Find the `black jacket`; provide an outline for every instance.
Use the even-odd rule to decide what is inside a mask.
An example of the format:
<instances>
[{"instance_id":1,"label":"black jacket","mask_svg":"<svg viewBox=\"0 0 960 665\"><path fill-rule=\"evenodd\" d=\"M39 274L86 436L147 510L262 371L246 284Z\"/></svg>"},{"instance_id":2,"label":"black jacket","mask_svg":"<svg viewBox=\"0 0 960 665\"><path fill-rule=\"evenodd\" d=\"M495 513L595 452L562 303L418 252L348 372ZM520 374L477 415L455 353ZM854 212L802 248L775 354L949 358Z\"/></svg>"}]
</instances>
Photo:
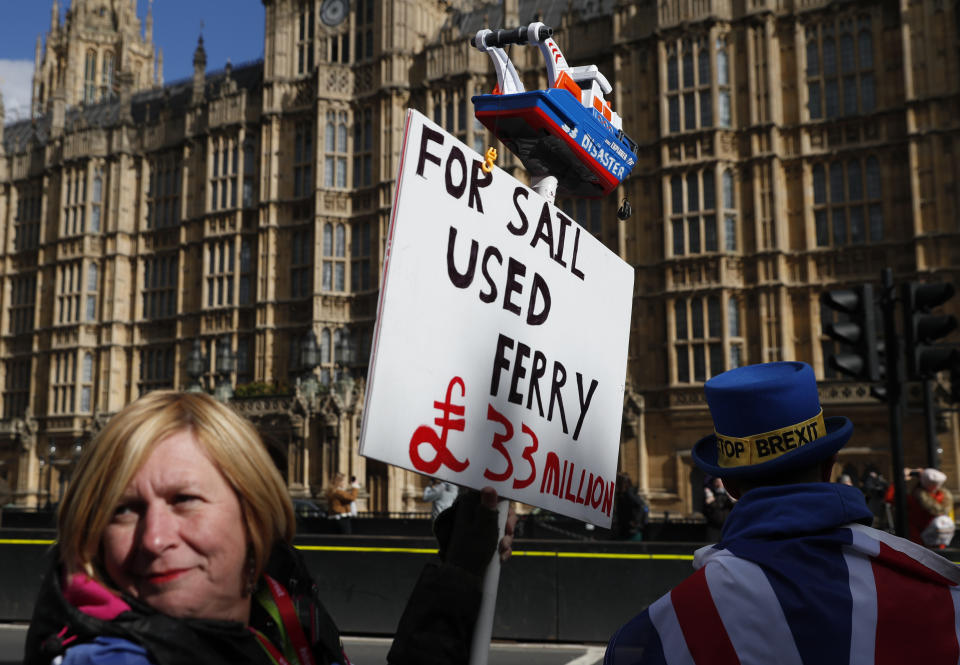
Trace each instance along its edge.
<instances>
[{"instance_id":1,"label":"black jacket","mask_svg":"<svg viewBox=\"0 0 960 665\"><path fill-rule=\"evenodd\" d=\"M125 593L122 599L132 608L109 621L94 618L80 611L65 599L62 592L60 565L54 565L45 577L35 607L27 637L24 665L48 665L52 659L66 650L62 640L76 636L68 645L90 641L99 636L119 637L143 646L158 665L230 664L273 665L271 661L257 641L253 633L241 623L232 621L174 618L159 612ZM318 665L328 665L341 662L339 634L335 625L315 595L316 588L298 551L284 544L274 549L266 572L287 588L291 595L312 595L319 623L318 639L312 647ZM270 638L276 630L265 612L258 612L255 603L250 622Z\"/></svg>"},{"instance_id":2,"label":"black jacket","mask_svg":"<svg viewBox=\"0 0 960 665\"><path fill-rule=\"evenodd\" d=\"M85 614L65 600L62 592L60 565L54 565L45 577L34 610L25 647L25 665L47 665L71 645L90 641L99 636L119 637L143 646L157 665L274 665L252 633L240 622L170 617L125 594L123 598L132 608L108 622ZM388 658L390 665L455 665L467 662L481 597L481 580L475 575L449 564L427 565L408 601ZM344 662L338 629L318 598L316 586L299 552L286 544L274 549L266 573L285 586L292 596L308 597L318 628L313 650L317 665L331 665ZM270 617L253 602L250 623L279 645L279 635ZM68 645L63 640L74 636Z\"/></svg>"}]
</instances>

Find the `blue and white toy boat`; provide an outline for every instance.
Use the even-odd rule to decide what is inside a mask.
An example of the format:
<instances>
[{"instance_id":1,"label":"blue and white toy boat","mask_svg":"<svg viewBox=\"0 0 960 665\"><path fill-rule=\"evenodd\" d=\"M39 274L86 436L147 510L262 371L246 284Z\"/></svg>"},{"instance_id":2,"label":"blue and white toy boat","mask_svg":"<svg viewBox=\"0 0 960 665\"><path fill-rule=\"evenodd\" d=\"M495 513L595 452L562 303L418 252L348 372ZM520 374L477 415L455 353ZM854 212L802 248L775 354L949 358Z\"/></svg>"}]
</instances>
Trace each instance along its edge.
<instances>
[{"instance_id":1,"label":"blue and white toy boat","mask_svg":"<svg viewBox=\"0 0 960 665\"><path fill-rule=\"evenodd\" d=\"M474 37L474 46L491 56L499 83L492 93L472 97L476 117L508 148L517 156L534 179L552 176L557 177L557 193L570 196L595 198L609 194L631 171L636 163L638 146L623 131L621 118L604 98L613 88L595 65L570 67L552 36L552 29L539 22L509 30L481 30ZM548 89L525 91L516 69L502 47L508 44L536 44L542 52L547 68Z\"/></svg>"}]
</instances>

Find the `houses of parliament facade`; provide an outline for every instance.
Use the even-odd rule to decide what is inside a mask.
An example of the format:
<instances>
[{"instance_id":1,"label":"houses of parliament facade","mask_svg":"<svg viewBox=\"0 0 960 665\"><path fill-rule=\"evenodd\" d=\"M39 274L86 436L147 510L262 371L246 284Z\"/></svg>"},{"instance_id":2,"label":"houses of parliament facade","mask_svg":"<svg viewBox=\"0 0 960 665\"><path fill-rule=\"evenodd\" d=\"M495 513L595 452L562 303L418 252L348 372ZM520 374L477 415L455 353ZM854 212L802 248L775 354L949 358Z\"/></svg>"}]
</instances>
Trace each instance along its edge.
<instances>
[{"instance_id":1,"label":"houses of parliament facade","mask_svg":"<svg viewBox=\"0 0 960 665\"><path fill-rule=\"evenodd\" d=\"M546 22L571 65L596 64L614 86L611 100L640 149L634 172L607 199L557 202L636 270L619 464L656 510L687 513L697 509L703 486L691 464L690 448L713 427L702 393L706 378L737 365L778 360L803 360L815 367L826 415L849 415L857 428L840 461L861 473L872 463L889 477L890 453L886 406L871 397L868 386L834 375L826 363L834 344L822 334L821 291L879 279L881 268L892 267L896 280L960 281L960 4L953 0L584 0L503 0L264 0L264 57L253 63L208 63L201 38L194 53L192 78L165 83L151 16L133 0L72 0L68 11L52 0L50 24L38 39L30 118L0 125L0 477L11 488L12 503L27 507L57 503L80 451L111 415L150 389L226 389L232 405L257 425L295 496L320 496L337 471L358 478L367 510L420 511L423 477L357 455L363 393L406 109L415 107L481 153L493 139L473 117L471 98L496 84L488 58L468 43L477 29ZM960 484L960 436L956 411L943 410L936 420L943 467L953 488ZM905 419L906 464L921 467L927 459L917 386L910 384ZM545 70L538 49L513 47L511 55L528 89L546 86ZM503 149L498 164L523 179L522 167ZM625 198L635 213L623 222L616 213ZM943 385L933 395L945 406Z\"/></svg>"}]
</instances>

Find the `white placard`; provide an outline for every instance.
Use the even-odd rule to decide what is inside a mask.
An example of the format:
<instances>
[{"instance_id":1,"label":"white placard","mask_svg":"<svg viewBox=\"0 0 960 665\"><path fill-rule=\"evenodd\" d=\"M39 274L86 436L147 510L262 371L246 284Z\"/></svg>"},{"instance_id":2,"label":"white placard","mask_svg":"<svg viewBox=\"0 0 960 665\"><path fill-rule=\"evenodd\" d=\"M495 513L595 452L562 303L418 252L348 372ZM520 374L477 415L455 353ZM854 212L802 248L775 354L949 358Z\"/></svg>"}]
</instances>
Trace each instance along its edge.
<instances>
[{"instance_id":1,"label":"white placard","mask_svg":"<svg viewBox=\"0 0 960 665\"><path fill-rule=\"evenodd\" d=\"M621 426L633 284L633 269L556 207L498 167L486 174L482 157L415 110L407 115L364 407L360 451L365 456L473 488L494 487L500 495L606 527L610 525Z\"/></svg>"}]
</instances>

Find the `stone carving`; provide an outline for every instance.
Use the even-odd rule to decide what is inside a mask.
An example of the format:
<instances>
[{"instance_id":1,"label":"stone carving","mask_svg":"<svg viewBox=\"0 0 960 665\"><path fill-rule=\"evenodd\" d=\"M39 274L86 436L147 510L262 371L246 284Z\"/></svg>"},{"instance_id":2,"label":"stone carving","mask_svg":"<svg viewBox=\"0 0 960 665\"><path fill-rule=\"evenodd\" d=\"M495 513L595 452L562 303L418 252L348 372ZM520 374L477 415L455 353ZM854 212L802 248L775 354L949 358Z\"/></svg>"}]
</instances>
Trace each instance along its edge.
<instances>
[{"instance_id":1,"label":"stone carving","mask_svg":"<svg viewBox=\"0 0 960 665\"><path fill-rule=\"evenodd\" d=\"M37 422L32 417L28 416L25 418L14 418L11 425L11 428L14 440L20 442L20 453L26 453L35 449L36 445L38 426Z\"/></svg>"}]
</instances>

